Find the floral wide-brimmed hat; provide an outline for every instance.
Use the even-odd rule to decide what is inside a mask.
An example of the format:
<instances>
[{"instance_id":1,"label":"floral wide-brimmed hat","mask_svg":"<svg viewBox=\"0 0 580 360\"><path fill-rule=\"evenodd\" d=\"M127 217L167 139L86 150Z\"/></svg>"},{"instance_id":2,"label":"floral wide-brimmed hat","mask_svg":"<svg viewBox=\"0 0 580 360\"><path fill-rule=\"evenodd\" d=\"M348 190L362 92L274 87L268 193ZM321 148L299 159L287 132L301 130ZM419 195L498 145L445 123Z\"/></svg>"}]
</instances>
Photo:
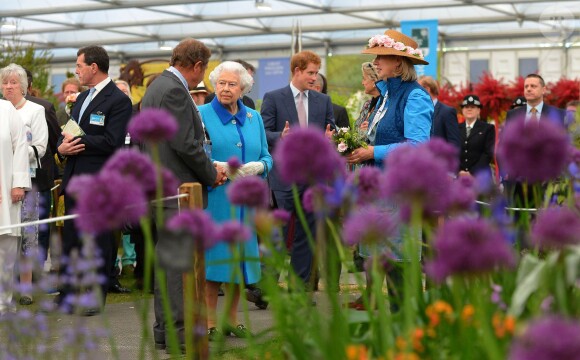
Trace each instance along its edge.
<instances>
[{"instance_id":1,"label":"floral wide-brimmed hat","mask_svg":"<svg viewBox=\"0 0 580 360\"><path fill-rule=\"evenodd\" d=\"M414 64L426 65L430 64L424 59L424 56L421 50L417 48L418 44L411 38L395 30L389 30L391 29L385 31L384 35L375 35L369 39L368 46L361 52L364 54L389 55L395 55L409 58Z\"/></svg>"}]
</instances>

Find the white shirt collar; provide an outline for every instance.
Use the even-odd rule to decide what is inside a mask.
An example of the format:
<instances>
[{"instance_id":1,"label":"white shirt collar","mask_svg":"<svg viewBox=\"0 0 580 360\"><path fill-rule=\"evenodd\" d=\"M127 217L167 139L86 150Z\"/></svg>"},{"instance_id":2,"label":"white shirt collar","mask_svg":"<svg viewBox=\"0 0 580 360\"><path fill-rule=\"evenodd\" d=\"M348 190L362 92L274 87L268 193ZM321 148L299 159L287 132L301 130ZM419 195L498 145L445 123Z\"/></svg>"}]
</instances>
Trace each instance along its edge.
<instances>
[{"instance_id":1,"label":"white shirt collar","mask_svg":"<svg viewBox=\"0 0 580 360\"><path fill-rule=\"evenodd\" d=\"M99 92L111 81L112 81L110 77L106 77L105 79L94 86L95 90L92 96L92 99L94 99Z\"/></svg>"},{"instance_id":2,"label":"white shirt collar","mask_svg":"<svg viewBox=\"0 0 580 360\"><path fill-rule=\"evenodd\" d=\"M290 86L291 90L293 94L293 97L296 98L300 92L300 90L293 85L291 81ZM309 90L304 90L306 91L303 91L305 97L308 98Z\"/></svg>"}]
</instances>

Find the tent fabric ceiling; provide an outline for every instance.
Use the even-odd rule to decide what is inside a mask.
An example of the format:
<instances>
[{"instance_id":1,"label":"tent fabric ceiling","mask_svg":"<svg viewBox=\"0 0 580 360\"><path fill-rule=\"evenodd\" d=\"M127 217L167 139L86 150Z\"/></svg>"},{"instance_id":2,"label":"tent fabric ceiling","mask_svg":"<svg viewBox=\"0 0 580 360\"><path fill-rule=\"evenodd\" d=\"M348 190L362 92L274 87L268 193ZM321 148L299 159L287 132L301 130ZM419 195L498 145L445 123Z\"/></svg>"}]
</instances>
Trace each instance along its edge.
<instances>
[{"instance_id":1,"label":"tent fabric ceiling","mask_svg":"<svg viewBox=\"0 0 580 360\"><path fill-rule=\"evenodd\" d=\"M66 0L39 0L11 1L5 0L0 3L1 24L16 24L16 30L11 30L4 26L0 27L0 45L15 41L23 45L32 44L39 49L50 49L55 60L74 58L77 49L88 44L101 44L115 56L125 59L168 54L160 49L160 45L174 46L181 39L188 36L200 39L218 53L237 52L250 50L259 51L290 48L292 27L299 22L304 46L324 46L328 47L362 45L372 35L383 32L387 28L397 28L404 20L438 19L441 39L446 43L457 41L493 41L504 38L515 38L530 42L547 34L555 34L563 41L575 41L580 15L580 1L513 0L509 1L478 0L261 0L77 0L73 2ZM263 2L271 6L269 10L258 9L255 2Z\"/></svg>"}]
</instances>

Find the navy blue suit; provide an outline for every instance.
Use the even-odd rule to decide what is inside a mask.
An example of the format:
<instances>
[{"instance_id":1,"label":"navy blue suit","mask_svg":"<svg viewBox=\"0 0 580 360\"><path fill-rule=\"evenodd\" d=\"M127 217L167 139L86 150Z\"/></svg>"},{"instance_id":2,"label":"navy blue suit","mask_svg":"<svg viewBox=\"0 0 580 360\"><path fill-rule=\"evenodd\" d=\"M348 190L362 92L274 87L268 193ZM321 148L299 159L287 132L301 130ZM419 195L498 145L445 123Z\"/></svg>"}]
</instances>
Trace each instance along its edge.
<instances>
[{"instance_id":1,"label":"navy blue suit","mask_svg":"<svg viewBox=\"0 0 580 360\"><path fill-rule=\"evenodd\" d=\"M552 122L561 126L564 126L564 119L566 114L564 110L548 105L545 102L542 107L542 111L540 115L540 121L547 120L552 121ZM521 106L521 107L508 111L506 117L506 122L511 121L515 119L522 119L526 117L527 106Z\"/></svg>"},{"instance_id":2,"label":"navy blue suit","mask_svg":"<svg viewBox=\"0 0 580 360\"><path fill-rule=\"evenodd\" d=\"M65 214L71 214L75 204L74 199L66 193L67 187L71 178L82 174L91 174L98 173L108 159L112 156L115 151L123 146L127 130L127 125L132 114L132 105L130 100L111 80L102 90L95 95L85 110L79 124L86 134L82 138L81 143L85 145L85 149L77 155L67 157L63 175L62 186L65 202ZM95 241L100 253L103 263L97 272L108 280L112 265L115 240L112 232L105 232L96 237ZM63 237L63 255L70 256L72 249L81 249L82 243L73 220L64 222ZM88 89L78 96L71 113L72 119L78 119L81 107L89 93ZM104 126L90 124L90 114L104 115ZM63 300L72 289L66 287L61 290L59 298ZM108 287L108 281L102 284L103 306ZM58 143L58 147L63 142L62 136ZM62 266L61 273L67 271Z\"/></svg>"},{"instance_id":3,"label":"navy blue suit","mask_svg":"<svg viewBox=\"0 0 580 360\"><path fill-rule=\"evenodd\" d=\"M266 93L261 108L261 113L264 123L270 153L272 153L288 120L291 129L300 126L294 98L292 91L289 85L288 86ZM295 231L291 255L291 264L296 274L307 284L310 279L313 255L303 228L298 221L295 227ZM311 90L308 93L308 127L317 129L324 132L329 123L334 130L335 125L331 100L327 95ZM269 177L269 182L279 208L283 208L291 213L295 213L291 184L284 183L280 178L276 170L276 162ZM315 234L314 217L312 213L305 213L312 234ZM285 238L288 232L288 226L284 226L284 232ZM301 198L305 188L300 188Z\"/></svg>"},{"instance_id":4,"label":"navy blue suit","mask_svg":"<svg viewBox=\"0 0 580 360\"><path fill-rule=\"evenodd\" d=\"M431 137L435 136L443 139L447 142L453 145L458 149L461 149L461 137L459 129L459 125L457 119L457 110L438 101L434 107L434 111L431 132Z\"/></svg>"}]
</instances>

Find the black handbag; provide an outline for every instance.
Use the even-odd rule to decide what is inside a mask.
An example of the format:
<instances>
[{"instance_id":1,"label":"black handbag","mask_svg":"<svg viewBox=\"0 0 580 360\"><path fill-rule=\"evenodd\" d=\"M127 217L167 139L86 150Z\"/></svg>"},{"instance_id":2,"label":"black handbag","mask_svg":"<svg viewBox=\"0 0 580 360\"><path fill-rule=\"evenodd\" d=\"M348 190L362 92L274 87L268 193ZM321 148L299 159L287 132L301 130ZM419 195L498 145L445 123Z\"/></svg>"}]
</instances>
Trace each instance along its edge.
<instances>
[{"instance_id":1,"label":"black handbag","mask_svg":"<svg viewBox=\"0 0 580 360\"><path fill-rule=\"evenodd\" d=\"M47 170L41 168L40 160L39 159L38 152L35 146L32 147L34 151L37 164L37 168L35 170L35 176L32 180L32 184L35 185L36 189L41 192L50 190L52 187L50 180L49 175Z\"/></svg>"}]
</instances>

